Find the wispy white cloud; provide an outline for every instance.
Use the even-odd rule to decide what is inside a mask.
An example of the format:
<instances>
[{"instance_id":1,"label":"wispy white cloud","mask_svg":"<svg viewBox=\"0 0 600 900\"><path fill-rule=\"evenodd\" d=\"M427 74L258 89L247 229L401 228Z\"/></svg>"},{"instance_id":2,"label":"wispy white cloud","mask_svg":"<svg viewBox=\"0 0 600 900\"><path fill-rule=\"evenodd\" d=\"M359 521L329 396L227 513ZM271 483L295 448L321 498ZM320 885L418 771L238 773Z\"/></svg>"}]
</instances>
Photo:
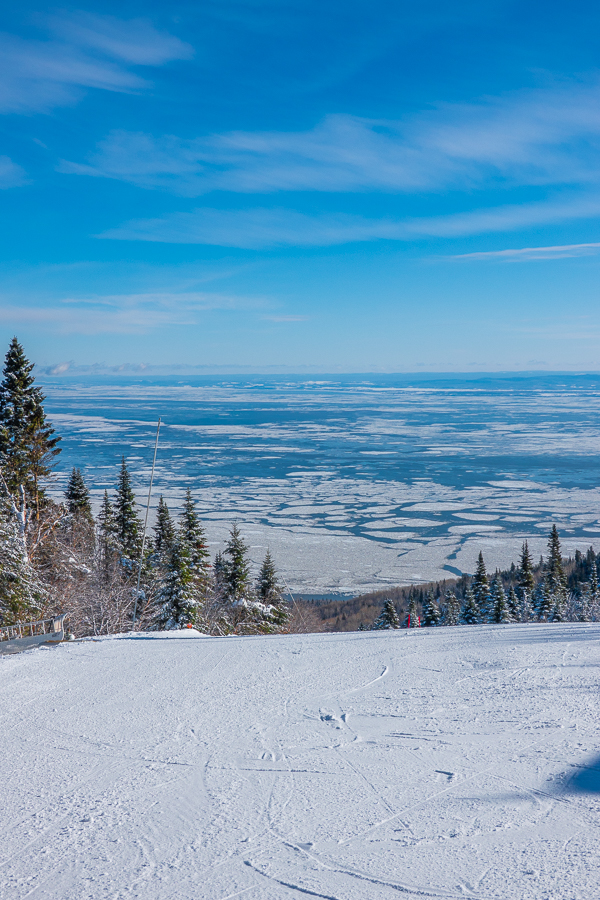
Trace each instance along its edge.
<instances>
[{"instance_id":1,"label":"wispy white cloud","mask_svg":"<svg viewBox=\"0 0 600 900\"><path fill-rule=\"evenodd\" d=\"M600 254L600 242L578 244L537 247L516 248L492 251L483 251L464 254L457 254L446 258L450 259L481 260L496 259L510 261L520 261L571 258Z\"/></svg>"},{"instance_id":2,"label":"wispy white cloud","mask_svg":"<svg viewBox=\"0 0 600 900\"><path fill-rule=\"evenodd\" d=\"M51 305L36 305L5 303L0 304L0 323L13 325L24 324L33 324L46 327L52 331L63 334L144 334L159 328L197 324L202 313L212 310L260 309L266 304L259 299L232 295L191 292L186 294L176 293L157 293L118 295L107 295L89 298L76 297L63 299Z\"/></svg>"},{"instance_id":3,"label":"wispy white cloud","mask_svg":"<svg viewBox=\"0 0 600 900\"><path fill-rule=\"evenodd\" d=\"M574 197L566 200L500 207L444 216L403 219L377 219L345 214L310 215L283 208L218 209L200 208L190 212L169 214L161 218L133 220L97 236L110 239L168 243L199 244L256 249L298 246L311 247L380 240L407 241L430 237L458 237L490 232L503 232L538 225L575 219L593 218L600 214L600 194L588 197Z\"/></svg>"},{"instance_id":4,"label":"wispy white cloud","mask_svg":"<svg viewBox=\"0 0 600 900\"><path fill-rule=\"evenodd\" d=\"M378 239L399 237L403 227L391 221L374 220L352 215L329 215L313 216L286 209L259 208L240 210L225 210L202 208L189 213L174 213L161 218L134 220L118 228L108 230L98 237L106 238L171 243L204 244L252 249L293 246L323 246Z\"/></svg>"},{"instance_id":5,"label":"wispy white cloud","mask_svg":"<svg viewBox=\"0 0 600 900\"><path fill-rule=\"evenodd\" d=\"M22 185L27 181L25 170L20 166L15 163L7 156L0 156L0 189L4 189Z\"/></svg>"},{"instance_id":6,"label":"wispy white cloud","mask_svg":"<svg viewBox=\"0 0 600 900\"><path fill-rule=\"evenodd\" d=\"M170 60L189 58L193 48L171 35L158 31L149 21L142 19L127 21L85 13L69 16L47 18L46 24L54 37L44 41L21 38L12 34L0 33L0 53L4 59L0 79L0 112L21 112L46 111L56 106L71 104L79 99L86 87L121 92L132 92L148 87L149 82L130 70L130 66L158 66Z\"/></svg>"},{"instance_id":7,"label":"wispy white cloud","mask_svg":"<svg viewBox=\"0 0 600 900\"><path fill-rule=\"evenodd\" d=\"M170 135L157 137L148 134L117 131L109 134L86 164L62 162L61 171L118 179L146 188L170 190L193 197L214 189L243 192L392 190L409 192L487 186L491 179L508 185L586 184L600 181L598 147L600 140L600 83L574 83L486 99L472 104L446 104L402 121L374 120L345 115L330 115L308 132L232 132L187 140Z\"/></svg>"}]
</instances>

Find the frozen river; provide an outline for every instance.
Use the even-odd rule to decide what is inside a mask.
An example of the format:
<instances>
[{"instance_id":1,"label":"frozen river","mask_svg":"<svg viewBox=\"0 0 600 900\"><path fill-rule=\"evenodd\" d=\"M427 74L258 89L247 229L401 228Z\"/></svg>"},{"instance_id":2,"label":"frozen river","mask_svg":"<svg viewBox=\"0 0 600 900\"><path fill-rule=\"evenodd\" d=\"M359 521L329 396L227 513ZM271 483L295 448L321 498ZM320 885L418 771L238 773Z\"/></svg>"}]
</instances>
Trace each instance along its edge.
<instances>
[{"instance_id":1,"label":"frozen river","mask_svg":"<svg viewBox=\"0 0 600 900\"><path fill-rule=\"evenodd\" d=\"M188 485L196 498L214 551L221 545L232 522L237 520L257 562L269 546L291 589L308 594L344 594L444 577L471 570L481 548L491 569L514 561L525 537L536 554L544 551L547 531L556 521L566 552L600 542L600 378L589 376L547 376L542 378L430 379L404 376L295 378L229 378L184 381L123 378L98 380L46 379L47 409L64 442L59 464L60 486L73 465L81 466L97 500L105 489L113 490L122 453L127 457L141 503L147 490L157 416L163 417L154 500L162 493L175 511Z\"/></svg>"}]
</instances>

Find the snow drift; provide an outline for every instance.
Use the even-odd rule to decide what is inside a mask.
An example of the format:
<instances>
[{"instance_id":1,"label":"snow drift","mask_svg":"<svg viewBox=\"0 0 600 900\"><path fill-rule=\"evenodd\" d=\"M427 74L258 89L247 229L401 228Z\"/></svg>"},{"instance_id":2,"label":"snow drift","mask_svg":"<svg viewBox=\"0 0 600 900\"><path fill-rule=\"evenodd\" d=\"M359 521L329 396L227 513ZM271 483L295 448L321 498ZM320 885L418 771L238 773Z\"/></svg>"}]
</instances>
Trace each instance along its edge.
<instances>
[{"instance_id":1,"label":"snow drift","mask_svg":"<svg viewBox=\"0 0 600 900\"><path fill-rule=\"evenodd\" d=\"M490 898L597 898L600 887L600 751L598 697L600 669L600 625L553 625L446 628L395 632L214 639L188 633L109 638L34 650L15 657L0 657L2 803L0 809L0 894L6 898L142 898L148 900L321 897L330 900L384 900L397 897Z\"/></svg>"}]
</instances>

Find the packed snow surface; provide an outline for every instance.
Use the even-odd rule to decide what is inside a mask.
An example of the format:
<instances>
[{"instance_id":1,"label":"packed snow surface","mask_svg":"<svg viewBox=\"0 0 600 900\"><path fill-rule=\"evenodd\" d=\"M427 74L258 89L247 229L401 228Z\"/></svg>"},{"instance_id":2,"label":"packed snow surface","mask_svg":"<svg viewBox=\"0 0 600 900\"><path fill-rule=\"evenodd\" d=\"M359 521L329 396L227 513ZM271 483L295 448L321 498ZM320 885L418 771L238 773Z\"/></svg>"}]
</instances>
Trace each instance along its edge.
<instances>
[{"instance_id":1,"label":"packed snow surface","mask_svg":"<svg viewBox=\"0 0 600 900\"><path fill-rule=\"evenodd\" d=\"M380 900L402 897L568 900L600 897L600 738L599 734L600 624L444 628L413 631L216 639L191 634L120 637L67 644L0 658L2 801L0 808L0 895L4 898L143 898L147 900L214 900L318 897L333 900Z\"/></svg>"}]
</instances>

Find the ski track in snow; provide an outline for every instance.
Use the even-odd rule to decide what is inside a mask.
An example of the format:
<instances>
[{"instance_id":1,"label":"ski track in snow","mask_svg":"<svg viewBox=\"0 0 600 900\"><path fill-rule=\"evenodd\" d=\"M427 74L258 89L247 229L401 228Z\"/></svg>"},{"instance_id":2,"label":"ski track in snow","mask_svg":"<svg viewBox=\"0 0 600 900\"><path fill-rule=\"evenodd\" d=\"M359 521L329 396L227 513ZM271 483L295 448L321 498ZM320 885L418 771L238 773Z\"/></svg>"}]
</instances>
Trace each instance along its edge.
<instances>
[{"instance_id":1,"label":"ski track in snow","mask_svg":"<svg viewBox=\"0 0 600 900\"><path fill-rule=\"evenodd\" d=\"M220 900L318 897L327 900L386 900L390 898L468 898L480 900L596 900L600 886L600 749L599 726L600 624L444 628L391 632L218 639L173 634L146 639L126 637L79 642L0 658L0 707L3 802L0 811L0 897L10 900L53 898L64 900Z\"/></svg>"}]
</instances>

